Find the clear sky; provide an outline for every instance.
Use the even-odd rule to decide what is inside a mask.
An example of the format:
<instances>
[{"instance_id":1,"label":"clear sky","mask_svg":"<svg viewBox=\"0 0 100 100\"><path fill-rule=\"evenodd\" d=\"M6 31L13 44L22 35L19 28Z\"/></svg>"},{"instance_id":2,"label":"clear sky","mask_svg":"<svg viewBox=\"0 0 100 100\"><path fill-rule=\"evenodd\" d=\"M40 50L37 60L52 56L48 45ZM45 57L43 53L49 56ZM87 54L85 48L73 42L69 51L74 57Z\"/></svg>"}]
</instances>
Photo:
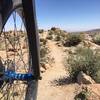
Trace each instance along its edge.
<instances>
[{"instance_id":1,"label":"clear sky","mask_svg":"<svg viewBox=\"0 0 100 100\"><path fill-rule=\"evenodd\" d=\"M36 7L38 26L40 28L47 29L53 26L59 27L68 31L82 31L91 29L100 28L100 0L36 0Z\"/></svg>"},{"instance_id":2,"label":"clear sky","mask_svg":"<svg viewBox=\"0 0 100 100\"><path fill-rule=\"evenodd\" d=\"M35 0L36 2L36 13L37 17L38 27L44 29L50 29L50 28L55 26L68 31L83 31L93 29L100 28L100 0ZM12 28L13 26L12 21L13 23L13 18L12 15L9 19L8 24L7 22L6 26L8 30ZM20 24L21 20L18 16L17 19L17 23L19 27L21 26Z\"/></svg>"}]
</instances>

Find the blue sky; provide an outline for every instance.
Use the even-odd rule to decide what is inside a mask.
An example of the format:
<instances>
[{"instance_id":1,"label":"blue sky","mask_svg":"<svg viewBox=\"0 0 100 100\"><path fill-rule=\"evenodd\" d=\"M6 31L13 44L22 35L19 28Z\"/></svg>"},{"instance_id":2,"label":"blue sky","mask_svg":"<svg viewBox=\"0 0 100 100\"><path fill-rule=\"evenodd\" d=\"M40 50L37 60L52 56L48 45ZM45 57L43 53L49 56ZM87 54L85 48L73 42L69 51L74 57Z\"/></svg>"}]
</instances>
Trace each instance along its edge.
<instances>
[{"instance_id":1,"label":"blue sky","mask_svg":"<svg viewBox=\"0 0 100 100\"><path fill-rule=\"evenodd\" d=\"M38 27L41 28L45 29L49 29L54 26L69 31L81 31L93 29L98 28L100 28L100 0L35 0L36 2L36 12ZM11 29L13 26L12 21L13 23L12 17L10 17L10 18L6 26L7 26L8 29ZM20 22L21 20L18 16L17 21L17 23L20 28Z\"/></svg>"},{"instance_id":2,"label":"blue sky","mask_svg":"<svg viewBox=\"0 0 100 100\"><path fill-rule=\"evenodd\" d=\"M65 30L70 31L79 31L83 30L82 31L91 29L100 28L100 0L36 0L36 7L38 26L40 28L47 29L53 26L59 27Z\"/></svg>"}]
</instances>

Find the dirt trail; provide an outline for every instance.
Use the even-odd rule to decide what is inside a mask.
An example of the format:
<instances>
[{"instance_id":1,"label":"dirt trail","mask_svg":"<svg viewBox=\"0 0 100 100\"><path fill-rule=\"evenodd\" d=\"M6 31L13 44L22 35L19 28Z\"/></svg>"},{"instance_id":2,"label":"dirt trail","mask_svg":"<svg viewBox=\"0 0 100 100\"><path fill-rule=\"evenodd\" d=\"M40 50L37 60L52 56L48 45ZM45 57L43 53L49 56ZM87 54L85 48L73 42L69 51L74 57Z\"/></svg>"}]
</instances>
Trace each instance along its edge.
<instances>
[{"instance_id":1,"label":"dirt trail","mask_svg":"<svg viewBox=\"0 0 100 100\"><path fill-rule=\"evenodd\" d=\"M49 40L48 45L51 51L51 56L54 57L55 62L52 68L48 69L42 76L42 80L40 81L39 82L38 95L37 100L73 100L73 95L72 91L75 91L75 87L74 89L72 84L70 87L70 85L66 85L66 89L65 86L50 86L52 85L51 82L52 81L61 77L65 76L66 74L65 69L64 71L63 60L62 62L63 58L63 52L62 48L58 47L55 43L56 42L52 42L50 41Z\"/></svg>"}]
</instances>

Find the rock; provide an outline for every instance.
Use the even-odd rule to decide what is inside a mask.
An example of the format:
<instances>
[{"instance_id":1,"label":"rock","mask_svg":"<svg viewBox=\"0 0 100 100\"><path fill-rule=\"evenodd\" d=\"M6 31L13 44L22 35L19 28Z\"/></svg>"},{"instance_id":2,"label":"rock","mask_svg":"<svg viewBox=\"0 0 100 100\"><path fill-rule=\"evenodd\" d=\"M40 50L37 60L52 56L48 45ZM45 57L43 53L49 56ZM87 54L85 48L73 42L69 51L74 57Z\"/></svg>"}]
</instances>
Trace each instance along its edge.
<instances>
[{"instance_id":1,"label":"rock","mask_svg":"<svg viewBox=\"0 0 100 100\"><path fill-rule=\"evenodd\" d=\"M100 100L100 84L90 84L92 85L88 85L87 87L90 92L91 90L91 96L90 94L89 100Z\"/></svg>"},{"instance_id":2,"label":"rock","mask_svg":"<svg viewBox=\"0 0 100 100\"><path fill-rule=\"evenodd\" d=\"M78 88L78 93L75 97L75 100L100 100L100 84L91 84L87 85L81 85L81 89L79 90Z\"/></svg>"},{"instance_id":3,"label":"rock","mask_svg":"<svg viewBox=\"0 0 100 100\"><path fill-rule=\"evenodd\" d=\"M27 46L25 42L24 42L22 47L23 49L27 48Z\"/></svg>"},{"instance_id":4,"label":"rock","mask_svg":"<svg viewBox=\"0 0 100 100\"><path fill-rule=\"evenodd\" d=\"M43 64L40 66L46 70L50 67L49 64Z\"/></svg>"},{"instance_id":5,"label":"rock","mask_svg":"<svg viewBox=\"0 0 100 100\"><path fill-rule=\"evenodd\" d=\"M88 34L85 34L84 39L88 41L92 41L92 37Z\"/></svg>"},{"instance_id":6,"label":"rock","mask_svg":"<svg viewBox=\"0 0 100 100\"><path fill-rule=\"evenodd\" d=\"M57 46L60 47L63 45L59 42L56 42Z\"/></svg>"},{"instance_id":7,"label":"rock","mask_svg":"<svg viewBox=\"0 0 100 100\"><path fill-rule=\"evenodd\" d=\"M41 68L40 69L43 74L48 68L49 70L50 66L49 64L48 64L41 64Z\"/></svg>"},{"instance_id":8,"label":"rock","mask_svg":"<svg viewBox=\"0 0 100 100\"><path fill-rule=\"evenodd\" d=\"M45 64L46 70L50 68L50 65L49 64Z\"/></svg>"},{"instance_id":9,"label":"rock","mask_svg":"<svg viewBox=\"0 0 100 100\"><path fill-rule=\"evenodd\" d=\"M41 73L44 73L46 71L42 66L40 69Z\"/></svg>"},{"instance_id":10,"label":"rock","mask_svg":"<svg viewBox=\"0 0 100 100\"><path fill-rule=\"evenodd\" d=\"M80 71L77 77L77 82L80 84L94 84L95 82L92 78L81 71L81 73Z\"/></svg>"}]
</instances>

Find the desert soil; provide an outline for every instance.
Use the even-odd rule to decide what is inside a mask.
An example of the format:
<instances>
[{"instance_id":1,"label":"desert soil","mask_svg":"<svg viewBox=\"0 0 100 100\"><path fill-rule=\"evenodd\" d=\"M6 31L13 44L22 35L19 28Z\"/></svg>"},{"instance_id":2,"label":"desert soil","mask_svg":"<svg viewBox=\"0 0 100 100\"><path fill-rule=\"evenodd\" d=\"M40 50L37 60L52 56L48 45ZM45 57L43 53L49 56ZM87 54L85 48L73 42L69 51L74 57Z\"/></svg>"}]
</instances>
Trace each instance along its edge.
<instances>
[{"instance_id":1,"label":"desert soil","mask_svg":"<svg viewBox=\"0 0 100 100\"><path fill-rule=\"evenodd\" d=\"M37 100L74 100L75 93L78 87L78 85L76 84L69 84L58 86L54 85L54 83L51 83L56 79L60 79L60 78L65 76L67 77L68 75L65 70L63 63L64 52L63 51L62 47L58 47L55 42L49 40L48 42L48 46L51 51L51 56L54 57L55 64L54 62L53 67L49 68L46 72L42 74L42 80L39 81L39 85L38 90Z\"/></svg>"}]
</instances>

